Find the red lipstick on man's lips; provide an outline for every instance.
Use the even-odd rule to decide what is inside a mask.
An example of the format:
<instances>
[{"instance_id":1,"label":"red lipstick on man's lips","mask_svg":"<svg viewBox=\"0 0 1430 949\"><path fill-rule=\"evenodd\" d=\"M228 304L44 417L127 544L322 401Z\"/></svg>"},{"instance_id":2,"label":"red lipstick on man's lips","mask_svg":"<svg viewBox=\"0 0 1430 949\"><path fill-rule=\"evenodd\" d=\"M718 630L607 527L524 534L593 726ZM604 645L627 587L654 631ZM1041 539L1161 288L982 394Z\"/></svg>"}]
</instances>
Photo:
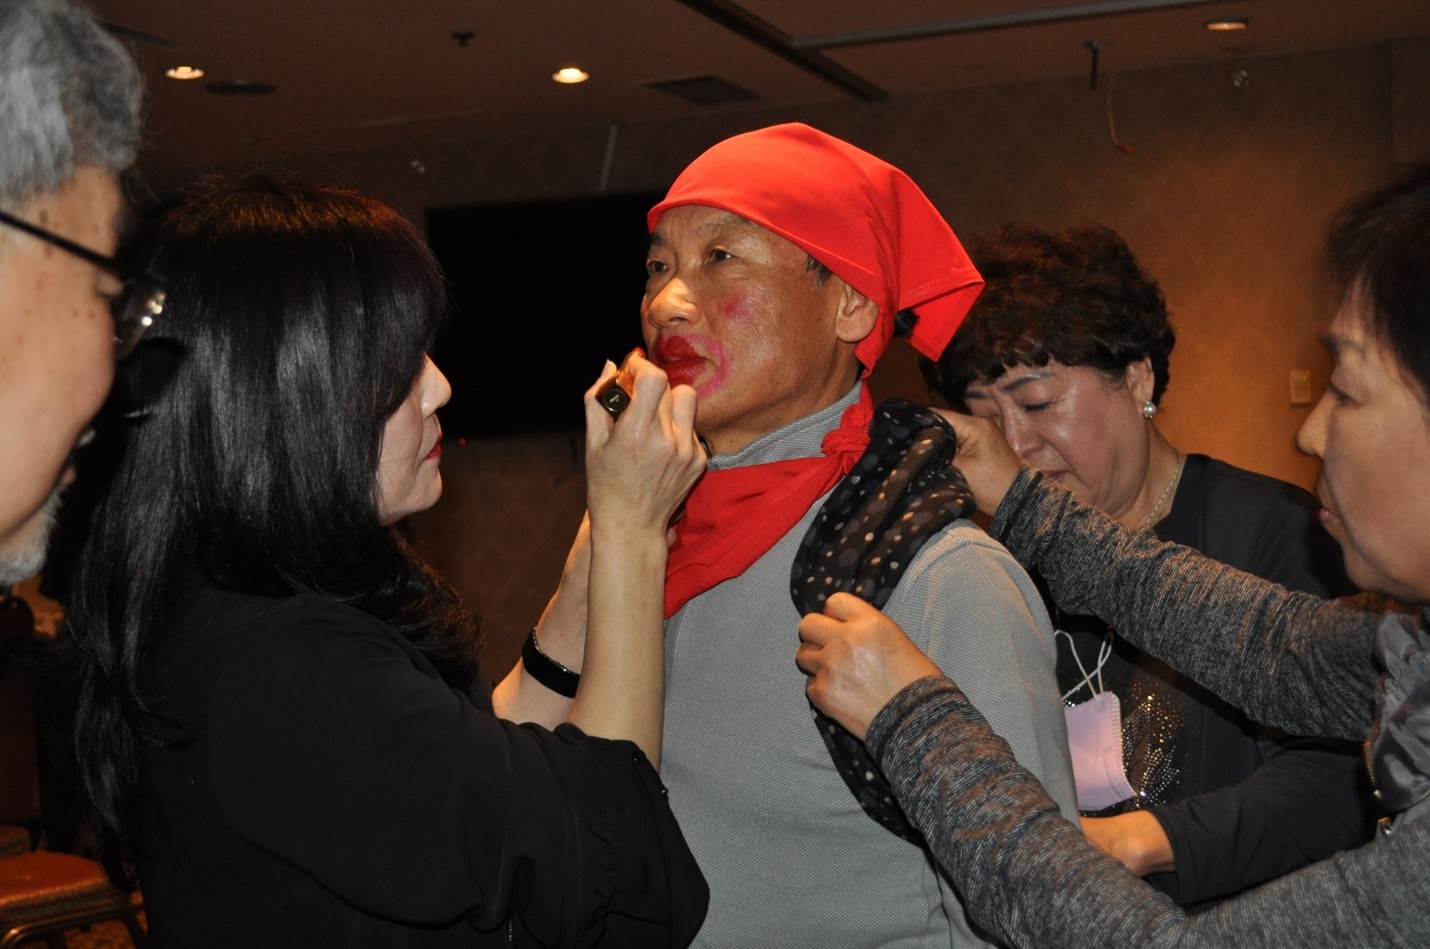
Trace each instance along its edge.
<instances>
[{"instance_id":1,"label":"red lipstick on man's lips","mask_svg":"<svg viewBox=\"0 0 1430 949\"><path fill-rule=\"evenodd\" d=\"M653 346L652 361L665 372L671 385L685 384L692 385L704 366L705 358L687 341L681 337L673 336L660 338Z\"/></svg>"}]
</instances>

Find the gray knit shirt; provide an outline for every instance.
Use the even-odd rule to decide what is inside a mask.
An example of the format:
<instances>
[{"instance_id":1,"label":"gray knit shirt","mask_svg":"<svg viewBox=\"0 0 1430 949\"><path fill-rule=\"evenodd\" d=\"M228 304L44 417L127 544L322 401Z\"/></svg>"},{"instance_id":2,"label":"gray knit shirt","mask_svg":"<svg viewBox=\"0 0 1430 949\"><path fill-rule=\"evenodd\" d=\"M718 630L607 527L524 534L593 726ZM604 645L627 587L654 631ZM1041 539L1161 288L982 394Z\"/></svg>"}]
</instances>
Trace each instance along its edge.
<instances>
[{"instance_id":1,"label":"gray knit shirt","mask_svg":"<svg viewBox=\"0 0 1430 949\"><path fill-rule=\"evenodd\" d=\"M839 775L811 719L803 675L794 663L799 615L790 596L790 573L797 548L819 504L747 571L690 600L666 625L667 677L662 772L672 808L711 888L710 910L695 945L749 949L984 946L966 921L952 888L922 851L887 831L863 812ZM962 681L1022 764L1039 776L1072 816L1074 796L1061 707L1055 681L1052 631L1036 589L1007 552L971 523L962 520L928 541L908 568L886 608L940 667ZM712 459L712 467L729 467L819 454L821 441L857 396L858 387L839 402L763 437L738 453Z\"/></svg>"},{"instance_id":2,"label":"gray knit shirt","mask_svg":"<svg viewBox=\"0 0 1430 949\"><path fill-rule=\"evenodd\" d=\"M1035 780L1013 760L972 702L948 679L934 677L911 684L878 713L867 739L913 822L924 832L976 921L1016 946L1430 946L1430 820L1403 821L1369 844L1286 876L1196 917L1186 917L1173 903L1087 843L1078 828L1062 819ZM1380 622L1399 622L1345 603L1294 593L1143 533L1129 531L1023 470L1007 495L991 528L1023 563L1036 567L1068 608L1102 616L1142 648L1187 673L1258 720L1303 733L1361 738L1371 722L1373 689L1378 675L1371 645Z\"/></svg>"}]
</instances>

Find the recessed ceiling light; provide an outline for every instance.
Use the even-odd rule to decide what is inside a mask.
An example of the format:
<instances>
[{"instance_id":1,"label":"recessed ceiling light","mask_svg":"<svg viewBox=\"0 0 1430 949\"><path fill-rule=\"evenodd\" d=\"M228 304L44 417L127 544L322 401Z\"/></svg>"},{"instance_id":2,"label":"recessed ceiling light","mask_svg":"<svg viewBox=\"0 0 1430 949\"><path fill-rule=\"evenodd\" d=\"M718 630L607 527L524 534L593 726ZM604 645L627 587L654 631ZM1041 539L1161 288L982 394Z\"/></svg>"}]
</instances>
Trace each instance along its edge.
<instances>
[{"instance_id":1,"label":"recessed ceiling light","mask_svg":"<svg viewBox=\"0 0 1430 949\"><path fill-rule=\"evenodd\" d=\"M206 74L202 68L185 65L179 65L166 70L165 75L169 78L177 80L194 80L202 77Z\"/></svg>"},{"instance_id":2,"label":"recessed ceiling light","mask_svg":"<svg viewBox=\"0 0 1430 949\"><path fill-rule=\"evenodd\" d=\"M588 72L578 67L570 66L556 70L551 77L555 82L563 84L578 84L586 81L591 77Z\"/></svg>"},{"instance_id":3,"label":"recessed ceiling light","mask_svg":"<svg viewBox=\"0 0 1430 949\"><path fill-rule=\"evenodd\" d=\"M1215 32L1227 32L1244 30L1249 27L1249 17L1234 17L1232 18L1224 18L1206 21L1204 25L1207 30Z\"/></svg>"}]
</instances>

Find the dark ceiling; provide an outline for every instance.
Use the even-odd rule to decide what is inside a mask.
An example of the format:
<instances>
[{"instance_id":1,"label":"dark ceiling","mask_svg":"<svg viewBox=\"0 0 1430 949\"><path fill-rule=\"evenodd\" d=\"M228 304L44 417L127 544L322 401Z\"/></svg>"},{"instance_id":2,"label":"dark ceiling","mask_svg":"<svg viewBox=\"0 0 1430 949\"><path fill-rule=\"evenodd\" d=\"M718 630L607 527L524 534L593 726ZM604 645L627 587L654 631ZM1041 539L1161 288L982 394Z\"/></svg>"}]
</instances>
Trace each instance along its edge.
<instances>
[{"instance_id":1,"label":"dark ceiling","mask_svg":"<svg viewBox=\"0 0 1430 949\"><path fill-rule=\"evenodd\" d=\"M1430 35L1430 2L1423 0L1243 0L1238 2L999 0L877 0L742 0L519 0L95 0L101 17L133 38L149 83L149 161L154 167L180 168L351 152L388 146L446 142L528 130L671 121L716 110L891 98L923 92L1088 74L1095 44L1104 73L1175 64L1226 62L1229 71L1254 58ZM661 89L663 83L709 90L709 76L746 92L745 101L700 106ZM271 84L268 96L215 95L209 82L237 80ZM561 86L549 80L553 69L575 63L593 76L583 85ZM1233 33L1210 33L1203 22L1220 17L1249 17L1250 29ZM188 83L164 78L164 69L177 64L203 67L206 77Z\"/></svg>"}]
</instances>

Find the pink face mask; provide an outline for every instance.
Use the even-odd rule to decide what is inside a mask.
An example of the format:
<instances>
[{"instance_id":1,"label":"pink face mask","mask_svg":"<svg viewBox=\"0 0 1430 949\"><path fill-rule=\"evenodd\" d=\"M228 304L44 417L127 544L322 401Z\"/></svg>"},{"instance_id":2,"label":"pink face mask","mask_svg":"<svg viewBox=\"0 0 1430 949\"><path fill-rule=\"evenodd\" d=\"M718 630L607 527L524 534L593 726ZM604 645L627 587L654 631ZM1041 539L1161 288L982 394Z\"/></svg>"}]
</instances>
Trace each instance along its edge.
<instances>
[{"instance_id":1,"label":"pink face mask","mask_svg":"<svg viewBox=\"0 0 1430 949\"><path fill-rule=\"evenodd\" d=\"M1086 703L1064 708L1079 811L1100 811L1135 795L1127 779L1123 764L1120 702L1114 693L1102 692Z\"/></svg>"},{"instance_id":2,"label":"pink face mask","mask_svg":"<svg viewBox=\"0 0 1430 949\"><path fill-rule=\"evenodd\" d=\"M1084 680L1065 694L1064 699L1086 686L1095 695L1090 701L1064 708L1068 739L1075 781L1078 810L1086 812L1100 811L1135 795L1124 770L1120 702L1116 695L1103 689L1100 670L1111 652L1110 635L1099 652L1098 663L1091 673L1079 666ZM1056 635L1068 636L1059 630Z\"/></svg>"}]
</instances>

